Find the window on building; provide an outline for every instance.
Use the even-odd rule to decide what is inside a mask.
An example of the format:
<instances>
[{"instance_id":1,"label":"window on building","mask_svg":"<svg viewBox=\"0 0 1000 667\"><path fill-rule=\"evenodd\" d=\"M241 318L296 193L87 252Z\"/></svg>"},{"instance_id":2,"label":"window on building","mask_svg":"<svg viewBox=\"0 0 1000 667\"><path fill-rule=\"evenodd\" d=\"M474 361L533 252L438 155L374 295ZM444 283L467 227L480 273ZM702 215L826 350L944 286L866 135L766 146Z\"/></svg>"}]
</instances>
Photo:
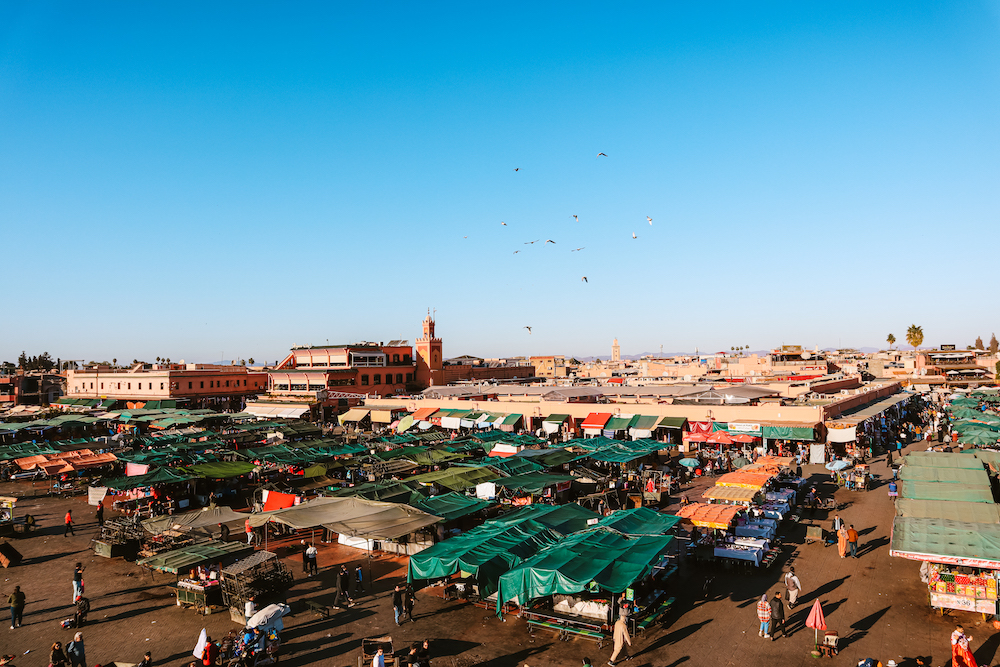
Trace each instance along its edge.
<instances>
[{"instance_id":1,"label":"window on building","mask_svg":"<svg viewBox=\"0 0 1000 667\"><path fill-rule=\"evenodd\" d=\"M258 385L257 381L255 381L254 385L255 389Z\"/></svg>"},{"instance_id":2,"label":"window on building","mask_svg":"<svg viewBox=\"0 0 1000 667\"><path fill-rule=\"evenodd\" d=\"M92 389L94 388L94 384L92 381L90 384L90 388Z\"/></svg>"},{"instance_id":3,"label":"window on building","mask_svg":"<svg viewBox=\"0 0 1000 667\"><path fill-rule=\"evenodd\" d=\"M406 381L407 383L412 382L413 375L412 373L408 373L405 375Z\"/></svg>"},{"instance_id":4,"label":"window on building","mask_svg":"<svg viewBox=\"0 0 1000 667\"><path fill-rule=\"evenodd\" d=\"M247 381L245 378L243 381L243 386L247 386Z\"/></svg>"},{"instance_id":5,"label":"window on building","mask_svg":"<svg viewBox=\"0 0 1000 667\"><path fill-rule=\"evenodd\" d=\"M407 354L403 354L403 363L408 364L412 363L411 362L411 355Z\"/></svg>"},{"instance_id":6,"label":"window on building","mask_svg":"<svg viewBox=\"0 0 1000 667\"><path fill-rule=\"evenodd\" d=\"M193 382L189 382L188 385L188 390L193 389Z\"/></svg>"},{"instance_id":7,"label":"window on building","mask_svg":"<svg viewBox=\"0 0 1000 667\"><path fill-rule=\"evenodd\" d=\"M230 386L230 382L231 381L227 380L225 386L228 387Z\"/></svg>"},{"instance_id":8,"label":"window on building","mask_svg":"<svg viewBox=\"0 0 1000 667\"><path fill-rule=\"evenodd\" d=\"M101 383L100 385L100 389L103 390L104 388L104 383Z\"/></svg>"},{"instance_id":9,"label":"window on building","mask_svg":"<svg viewBox=\"0 0 1000 667\"><path fill-rule=\"evenodd\" d=\"M117 383L117 389L121 390L121 383L119 383L121 382Z\"/></svg>"},{"instance_id":10,"label":"window on building","mask_svg":"<svg viewBox=\"0 0 1000 667\"><path fill-rule=\"evenodd\" d=\"M401 384L403 381L403 375L401 374L396 374L396 384Z\"/></svg>"},{"instance_id":11,"label":"window on building","mask_svg":"<svg viewBox=\"0 0 1000 667\"><path fill-rule=\"evenodd\" d=\"M154 383L150 382L148 388L150 390L152 390L153 384ZM161 388L162 390L162 385Z\"/></svg>"},{"instance_id":12,"label":"window on building","mask_svg":"<svg viewBox=\"0 0 1000 667\"><path fill-rule=\"evenodd\" d=\"M365 374L364 374L362 375L361 376L361 385L366 386L369 384L369 376Z\"/></svg>"},{"instance_id":13,"label":"window on building","mask_svg":"<svg viewBox=\"0 0 1000 667\"><path fill-rule=\"evenodd\" d=\"M210 380L210 388L214 388L215 387L214 380Z\"/></svg>"},{"instance_id":14,"label":"window on building","mask_svg":"<svg viewBox=\"0 0 1000 667\"><path fill-rule=\"evenodd\" d=\"M130 390L131 388L131 383L127 383L127 389Z\"/></svg>"},{"instance_id":15,"label":"window on building","mask_svg":"<svg viewBox=\"0 0 1000 667\"><path fill-rule=\"evenodd\" d=\"M393 363L400 363L400 355L398 354L394 354L393 357Z\"/></svg>"},{"instance_id":16,"label":"window on building","mask_svg":"<svg viewBox=\"0 0 1000 667\"><path fill-rule=\"evenodd\" d=\"M204 383L202 380L200 383L200 388L203 389L204 387Z\"/></svg>"},{"instance_id":17,"label":"window on building","mask_svg":"<svg viewBox=\"0 0 1000 667\"><path fill-rule=\"evenodd\" d=\"M164 388L164 383L161 382L160 385L160 390L162 391Z\"/></svg>"},{"instance_id":18,"label":"window on building","mask_svg":"<svg viewBox=\"0 0 1000 667\"><path fill-rule=\"evenodd\" d=\"M381 383L381 375L379 374L375 374L373 380L373 384L376 385L380 385Z\"/></svg>"}]
</instances>

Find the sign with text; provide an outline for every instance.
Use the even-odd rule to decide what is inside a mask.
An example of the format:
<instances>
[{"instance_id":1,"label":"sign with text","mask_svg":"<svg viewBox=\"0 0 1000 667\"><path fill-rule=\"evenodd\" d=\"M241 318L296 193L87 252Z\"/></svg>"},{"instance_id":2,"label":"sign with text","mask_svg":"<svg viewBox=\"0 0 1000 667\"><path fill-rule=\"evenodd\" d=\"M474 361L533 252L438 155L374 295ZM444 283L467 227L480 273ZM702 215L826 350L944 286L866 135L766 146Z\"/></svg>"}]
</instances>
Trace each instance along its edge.
<instances>
[{"instance_id":1,"label":"sign with text","mask_svg":"<svg viewBox=\"0 0 1000 667\"><path fill-rule=\"evenodd\" d=\"M744 433L760 435L762 429L760 423L732 422L728 422L728 431L731 433Z\"/></svg>"}]
</instances>

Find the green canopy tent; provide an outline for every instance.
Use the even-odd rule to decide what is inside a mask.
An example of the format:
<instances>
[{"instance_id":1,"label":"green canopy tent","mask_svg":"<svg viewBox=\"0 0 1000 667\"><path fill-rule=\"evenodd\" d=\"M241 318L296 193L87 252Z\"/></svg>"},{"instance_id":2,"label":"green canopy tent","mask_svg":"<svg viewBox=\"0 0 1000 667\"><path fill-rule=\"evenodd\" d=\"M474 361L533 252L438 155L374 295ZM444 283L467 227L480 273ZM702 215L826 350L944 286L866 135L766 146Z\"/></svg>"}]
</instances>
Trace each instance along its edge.
<instances>
[{"instance_id":1,"label":"green canopy tent","mask_svg":"<svg viewBox=\"0 0 1000 667\"><path fill-rule=\"evenodd\" d=\"M576 476L565 474L554 474L542 472L532 472L494 480L492 481L496 486L514 491L521 490L533 494L540 494L547 487L575 480Z\"/></svg>"},{"instance_id":2,"label":"green canopy tent","mask_svg":"<svg viewBox=\"0 0 1000 667\"><path fill-rule=\"evenodd\" d=\"M407 481L412 481L424 484L436 484L454 491L460 491L477 485L481 483L497 479L501 476L484 465L480 467L452 467L437 471L430 472L410 477Z\"/></svg>"},{"instance_id":3,"label":"green canopy tent","mask_svg":"<svg viewBox=\"0 0 1000 667\"><path fill-rule=\"evenodd\" d=\"M597 521L602 517L597 513L574 503L561 505L535 504L526 506L512 511L492 521L499 523L514 524L529 519L535 521L564 535L586 529L591 520Z\"/></svg>"},{"instance_id":4,"label":"green canopy tent","mask_svg":"<svg viewBox=\"0 0 1000 667\"><path fill-rule=\"evenodd\" d=\"M902 460L903 464L907 466L925 466L943 468L951 468L982 469L982 463L974 458L963 454L943 452L930 452L924 451L907 454Z\"/></svg>"},{"instance_id":5,"label":"green canopy tent","mask_svg":"<svg viewBox=\"0 0 1000 667\"><path fill-rule=\"evenodd\" d=\"M487 597L496 591L500 576L514 566L537 553L540 549L558 543L564 536L531 519L511 524L490 521L466 533L451 538L409 557L408 581L422 580L431 581L441 579L459 573L474 577L478 582L481 597Z\"/></svg>"},{"instance_id":6,"label":"green canopy tent","mask_svg":"<svg viewBox=\"0 0 1000 667\"><path fill-rule=\"evenodd\" d=\"M501 614L503 602L513 601L523 606L531 600L555 594L573 594L586 590L592 581L603 591L615 594L620 593L651 572L664 557L674 536L649 536L631 537L606 529L594 529L571 535L557 543L544 549L500 577L497 611Z\"/></svg>"},{"instance_id":7,"label":"green canopy tent","mask_svg":"<svg viewBox=\"0 0 1000 667\"><path fill-rule=\"evenodd\" d=\"M987 430L977 430L971 431L967 430L959 435L959 442L965 444L970 444L978 446L991 445L995 445L1000 437L1000 433Z\"/></svg>"},{"instance_id":8,"label":"green canopy tent","mask_svg":"<svg viewBox=\"0 0 1000 667\"><path fill-rule=\"evenodd\" d=\"M895 505L896 515L902 517L924 519L945 519L969 523L987 523L1000 524L1000 505L975 502L951 501L940 501L897 498Z\"/></svg>"},{"instance_id":9,"label":"green canopy tent","mask_svg":"<svg viewBox=\"0 0 1000 667\"><path fill-rule=\"evenodd\" d=\"M350 487L345 487L326 494L332 497L357 497L375 501L390 502L410 504L425 497L418 486L407 480L386 480L384 481L366 483Z\"/></svg>"},{"instance_id":10,"label":"green canopy tent","mask_svg":"<svg viewBox=\"0 0 1000 667\"><path fill-rule=\"evenodd\" d=\"M157 554L137 561L137 565L159 571L174 574L185 572L202 565L219 563L226 565L248 556L254 552L254 547L239 541L227 542L212 540L207 540Z\"/></svg>"},{"instance_id":11,"label":"green canopy tent","mask_svg":"<svg viewBox=\"0 0 1000 667\"><path fill-rule=\"evenodd\" d=\"M618 510L600 520L595 526L611 529L629 536L650 535L663 535L669 533L682 519L677 516L664 514L647 507Z\"/></svg>"},{"instance_id":12,"label":"green canopy tent","mask_svg":"<svg viewBox=\"0 0 1000 667\"><path fill-rule=\"evenodd\" d=\"M441 517L445 521L451 521L479 511L491 505L489 501L468 496L454 492L417 500L408 503L413 507L432 515Z\"/></svg>"},{"instance_id":13,"label":"green canopy tent","mask_svg":"<svg viewBox=\"0 0 1000 667\"><path fill-rule=\"evenodd\" d=\"M240 476L252 472L257 466L251 463L238 461L230 462L224 462L220 461L216 462L203 463L191 466L188 469L193 473L200 476L213 479L225 479Z\"/></svg>"},{"instance_id":14,"label":"green canopy tent","mask_svg":"<svg viewBox=\"0 0 1000 667\"><path fill-rule=\"evenodd\" d=\"M142 475L103 479L94 484L118 491L183 482L199 478L199 475L190 473L178 468L159 468Z\"/></svg>"},{"instance_id":15,"label":"green canopy tent","mask_svg":"<svg viewBox=\"0 0 1000 667\"><path fill-rule=\"evenodd\" d=\"M1000 524L969 523L942 519L931 519L896 517L894 521L890 546L890 556L979 568L1000 569Z\"/></svg>"},{"instance_id":16,"label":"green canopy tent","mask_svg":"<svg viewBox=\"0 0 1000 667\"><path fill-rule=\"evenodd\" d=\"M899 498L905 498L926 500L947 501L955 500L969 502L994 503L993 495L990 486L972 486L961 484L901 481L899 485Z\"/></svg>"},{"instance_id":17,"label":"green canopy tent","mask_svg":"<svg viewBox=\"0 0 1000 667\"><path fill-rule=\"evenodd\" d=\"M940 468L925 466L902 466L899 472L899 479L906 481L923 482L933 482L955 484L962 484L972 486L989 487L990 483L989 477L986 471L980 467L980 470L959 468Z\"/></svg>"},{"instance_id":18,"label":"green canopy tent","mask_svg":"<svg viewBox=\"0 0 1000 667\"><path fill-rule=\"evenodd\" d=\"M533 472L537 472L543 470L543 466L526 457L520 457L513 456L509 457L487 457L478 461L478 465L486 465L497 471L507 475L518 475Z\"/></svg>"}]
</instances>

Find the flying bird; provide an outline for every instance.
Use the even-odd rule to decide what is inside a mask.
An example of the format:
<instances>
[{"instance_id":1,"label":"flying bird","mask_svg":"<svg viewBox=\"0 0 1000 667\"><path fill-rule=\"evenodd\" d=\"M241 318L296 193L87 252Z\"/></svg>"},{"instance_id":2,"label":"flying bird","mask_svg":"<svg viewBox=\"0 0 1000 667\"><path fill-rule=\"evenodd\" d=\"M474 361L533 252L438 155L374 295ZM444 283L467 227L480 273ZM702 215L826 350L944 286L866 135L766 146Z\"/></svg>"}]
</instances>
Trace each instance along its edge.
<instances>
[{"instance_id":1,"label":"flying bird","mask_svg":"<svg viewBox=\"0 0 1000 667\"><path fill-rule=\"evenodd\" d=\"M521 251L519 250L517 250L513 252L513 254L517 254Z\"/></svg>"},{"instance_id":2,"label":"flying bird","mask_svg":"<svg viewBox=\"0 0 1000 667\"><path fill-rule=\"evenodd\" d=\"M556 244L556 242L550 239L547 239L545 242L545 244L552 243L552 244Z\"/></svg>"},{"instance_id":3,"label":"flying bird","mask_svg":"<svg viewBox=\"0 0 1000 667\"><path fill-rule=\"evenodd\" d=\"M589 284L589 282L586 276L583 276L582 279L582 281Z\"/></svg>"},{"instance_id":4,"label":"flying bird","mask_svg":"<svg viewBox=\"0 0 1000 667\"><path fill-rule=\"evenodd\" d=\"M575 219L576 222L580 221L578 219L578 215L574 214L570 216Z\"/></svg>"},{"instance_id":5,"label":"flying bird","mask_svg":"<svg viewBox=\"0 0 1000 667\"><path fill-rule=\"evenodd\" d=\"M586 248L584 247L581 247L571 250L571 252L575 252L580 251Z\"/></svg>"},{"instance_id":6,"label":"flying bird","mask_svg":"<svg viewBox=\"0 0 1000 667\"><path fill-rule=\"evenodd\" d=\"M540 241L540 239L534 241L528 242L523 243L526 245L531 244L537 243L536 242Z\"/></svg>"},{"instance_id":7,"label":"flying bird","mask_svg":"<svg viewBox=\"0 0 1000 667\"><path fill-rule=\"evenodd\" d=\"M467 236L463 236L464 240L465 239L469 238Z\"/></svg>"},{"instance_id":8,"label":"flying bird","mask_svg":"<svg viewBox=\"0 0 1000 667\"><path fill-rule=\"evenodd\" d=\"M648 216L646 216L646 218L650 225L652 225L652 218Z\"/></svg>"},{"instance_id":9,"label":"flying bird","mask_svg":"<svg viewBox=\"0 0 1000 667\"><path fill-rule=\"evenodd\" d=\"M507 226L507 223L503 221L502 220L500 224L503 226Z\"/></svg>"},{"instance_id":10,"label":"flying bird","mask_svg":"<svg viewBox=\"0 0 1000 667\"><path fill-rule=\"evenodd\" d=\"M531 333L532 327L530 326L524 326L523 328L527 329L529 333L530 335Z\"/></svg>"},{"instance_id":11,"label":"flying bird","mask_svg":"<svg viewBox=\"0 0 1000 667\"><path fill-rule=\"evenodd\" d=\"M607 157L607 154L602 152L597 155L598 158L602 156Z\"/></svg>"},{"instance_id":12,"label":"flying bird","mask_svg":"<svg viewBox=\"0 0 1000 667\"><path fill-rule=\"evenodd\" d=\"M637 235L633 232L632 234L632 238L635 239L637 239Z\"/></svg>"},{"instance_id":13,"label":"flying bird","mask_svg":"<svg viewBox=\"0 0 1000 667\"><path fill-rule=\"evenodd\" d=\"M519 171L519 168L514 168L515 173L516 172Z\"/></svg>"}]
</instances>

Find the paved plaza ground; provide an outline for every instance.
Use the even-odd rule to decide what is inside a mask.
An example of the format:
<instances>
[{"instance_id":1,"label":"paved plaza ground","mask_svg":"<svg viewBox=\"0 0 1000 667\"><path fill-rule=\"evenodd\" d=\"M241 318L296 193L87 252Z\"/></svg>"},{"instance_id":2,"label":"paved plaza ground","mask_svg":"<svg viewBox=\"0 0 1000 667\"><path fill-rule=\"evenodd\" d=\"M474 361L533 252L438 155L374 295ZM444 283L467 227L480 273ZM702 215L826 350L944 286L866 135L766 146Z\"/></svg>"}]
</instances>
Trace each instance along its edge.
<instances>
[{"instance_id":1,"label":"paved plaza ground","mask_svg":"<svg viewBox=\"0 0 1000 667\"><path fill-rule=\"evenodd\" d=\"M813 599L821 599L829 628L840 632L842 652L832 661L852 667L865 656L914 666L916 656L929 657L928 667L940 667L950 662L949 635L956 621L965 623L980 665L992 664L1000 637L980 615L956 612L943 618L928 608L926 586L919 581L917 562L888 557L888 546L893 510L884 485L868 492L836 490L836 500L845 506L839 514L861 532L860 559L839 559L836 548L804 543L805 527L785 522L782 527L787 540L783 556L771 569L746 571L682 562L674 593L678 603L663 625L633 640L634 667L812 665L813 631L803 626ZM52 641L69 642L74 631L60 628L60 621L71 617L72 572L75 561L85 563L86 594L92 602L91 623L83 629L89 665L118 661L139 662L144 651L151 650L156 665L187 665L201 628L216 638L237 627L225 612L206 616L175 606L170 587L174 576L145 574L133 563L96 557L89 546L98 529L84 498L27 497L18 503L17 514L31 513L40 520L41 529L30 537L13 541L25 558L23 565L0 571L4 596L19 584L28 597L23 627L11 631L6 616L0 626L0 653L14 653L18 667L45 667ZM390 633L398 650L415 640L431 639L434 667L484 665L579 666L586 656L597 665L606 664L612 649L581 640L562 642L542 632L533 641L523 620L509 617L503 622L479 607L418 593L415 622L395 627L390 602L392 585L405 579L406 559L384 556L371 561L375 593L360 597L357 605L324 620L304 608L304 597L333 603L334 565L366 561L363 552L338 545L320 546L320 576L306 579L297 556L286 559L296 581L288 596L294 612L285 619L281 664L290 667L313 665L357 666L361 638ZM758 637L755 604L762 593L779 591L783 570L793 563L805 590L790 618L791 637L768 641ZM821 466L805 466L803 473L831 493L830 477ZM63 538L62 516L71 507L78 521L76 536ZM684 491L694 499L714 480L701 478ZM829 527L831 516L821 512L802 519ZM705 575L715 576L707 599L701 599ZM883 457L873 464L874 473L888 476ZM26 485L6 484L0 494L26 490ZM292 541L269 546L283 556Z\"/></svg>"}]
</instances>

